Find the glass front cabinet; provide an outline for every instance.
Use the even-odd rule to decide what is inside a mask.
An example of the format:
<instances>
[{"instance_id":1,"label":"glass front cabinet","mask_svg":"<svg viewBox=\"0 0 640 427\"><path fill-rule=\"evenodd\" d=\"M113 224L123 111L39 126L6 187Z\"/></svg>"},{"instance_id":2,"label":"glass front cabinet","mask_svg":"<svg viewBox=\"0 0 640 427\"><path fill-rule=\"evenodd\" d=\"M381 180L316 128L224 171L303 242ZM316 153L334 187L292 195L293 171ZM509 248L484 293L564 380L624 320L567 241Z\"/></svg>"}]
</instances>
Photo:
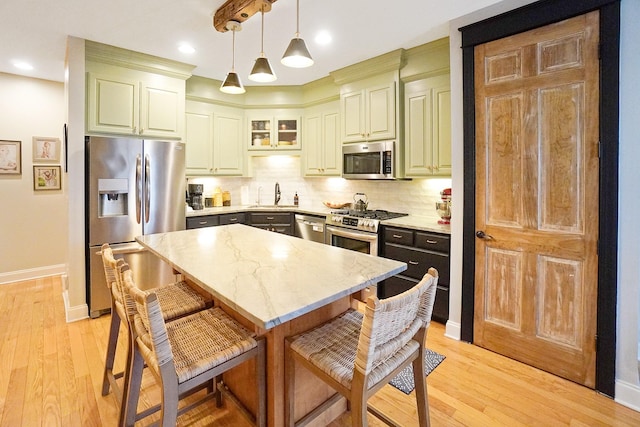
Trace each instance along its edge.
<instances>
[{"instance_id":1,"label":"glass front cabinet","mask_svg":"<svg viewBox=\"0 0 640 427\"><path fill-rule=\"evenodd\" d=\"M301 148L300 139L300 117L278 117L276 118L251 118L248 120L250 128L249 131L249 150L298 150Z\"/></svg>"}]
</instances>

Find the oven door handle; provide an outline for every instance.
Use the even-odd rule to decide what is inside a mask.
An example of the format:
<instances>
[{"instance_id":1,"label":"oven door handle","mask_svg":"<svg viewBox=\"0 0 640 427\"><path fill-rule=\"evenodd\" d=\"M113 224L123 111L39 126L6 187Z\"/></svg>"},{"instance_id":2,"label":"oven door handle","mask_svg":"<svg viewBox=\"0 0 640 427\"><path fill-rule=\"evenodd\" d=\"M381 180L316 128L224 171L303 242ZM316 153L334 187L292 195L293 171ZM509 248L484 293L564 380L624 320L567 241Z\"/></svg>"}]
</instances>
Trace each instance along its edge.
<instances>
[{"instance_id":1,"label":"oven door handle","mask_svg":"<svg viewBox=\"0 0 640 427\"><path fill-rule=\"evenodd\" d=\"M326 229L330 234L338 236L343 237L360 240L368 242L376 242L378 238L377 234L366 233L360 232L355 232L343 229L330 226L327 226Z\"/></svg>"}]
</instances>

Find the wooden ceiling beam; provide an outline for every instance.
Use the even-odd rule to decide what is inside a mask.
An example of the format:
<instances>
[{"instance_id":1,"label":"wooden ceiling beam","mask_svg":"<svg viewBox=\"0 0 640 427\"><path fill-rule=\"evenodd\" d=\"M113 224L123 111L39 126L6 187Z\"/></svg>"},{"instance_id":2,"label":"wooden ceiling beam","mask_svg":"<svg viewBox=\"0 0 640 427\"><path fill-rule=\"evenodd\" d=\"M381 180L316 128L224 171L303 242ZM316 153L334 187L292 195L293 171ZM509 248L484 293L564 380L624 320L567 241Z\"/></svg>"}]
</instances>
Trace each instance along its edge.
<instances>
[{"instance_id":1,"label":"wooden ceiling beam","mask_svg":"<svg viewBox=\"0 0 640 427\"><path fill-rule=\"evenodd\" d=\"M260 12L264 4L264 11L267 12L271 10L271 4L278 0L227 0L215 13L213 19L213 25L216 30L222 32L228 31L226 25L228 21L232 21L243 22L248 19L256 13Z\"/></svg>"}]
</instances>

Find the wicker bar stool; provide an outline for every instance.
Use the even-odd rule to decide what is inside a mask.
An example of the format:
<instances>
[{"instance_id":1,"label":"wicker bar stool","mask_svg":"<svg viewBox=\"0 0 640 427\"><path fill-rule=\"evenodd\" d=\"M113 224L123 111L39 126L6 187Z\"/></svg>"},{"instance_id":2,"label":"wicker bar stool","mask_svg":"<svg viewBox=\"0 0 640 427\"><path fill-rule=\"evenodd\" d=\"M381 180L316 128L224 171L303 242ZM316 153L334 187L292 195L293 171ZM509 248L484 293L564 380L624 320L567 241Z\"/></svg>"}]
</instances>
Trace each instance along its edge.
<instances>
[{"instance_id":1,"label":"wicker bar stool","mask_svg":"<svg viewBox=\"0 0 640 427\"><path fill-rule=\"evenodd\" d=\"M285 348L285 361L286 392L285 419L288 426L304 426L321 414L324 410L344 396L350 404L353 427L367 426L367 410L389 425L398 425L390 418L367 404L367 400L408 365L412 363L419 422L420 426L429 426L429 413L424 359L427 331L430 323L438 277L437 269L431 268L421 281L412 288L399 295L382 300L374 296L367 298L364 314L354 310L350 310L324 324L304 333L287 338ZM338 392L298 421L294 420L295 363L299 363Z\"/></svg>"},{"instance_id":2,"label":"wicker bar stool","mask_svg":"<svg viewBox=\"0 0 640 427\"><path fill-rule=\"evenodd\" d=\"M109 245L105 243L101 248L104 271L107 284L110 290L111 298L111 317L102 388L102 395L106 396L112 388L121 409L119 417L123 417L122 404L124 395L127 387L126 382L121 388L116 380L125 376L124 372L113 373L117 345L120 333L120 324L123 320L127 322L128 340L131 349L131 335L127 317L132 316L135 311L135 307L126 307L122 287L119 283L120 276L119 269L126 263L121 259L115 259L113 252ZM213 306L213 301L194 290L182 280L171 284L163 285L154 289L157 293L160 304L163 308L167 320L178 318ZM130 361L129 350L125 369L127 371Z\"/></svg>"},{"instance_id":3,"label":"wicker bar stool","mask_svg":"<svg viewBox=\"0 0 640 427\"><path fill-rule=\"evenodd\" d=\"M178 415L206 401L216 397L217 405L221 405L222 392L228 394L220 380L224 372L253 358L256 364L256 384L257 409L255 417L236 399L231 399L254 424L261 427L266 426L266 366L265 341L263 337L256 337L219 308L204 310L169 322L165 322L156 292L152 290L144 291L136 287L130 271L124 270L122 276L126 298L135 301L136 312L132 329L135 342L130 374L129 389L125 406L125 425L134 426L143 370L145 362L161 387L161 426L175 426ZM202 388L208 386L208 393L202 399L179 410L178 402L181 397L188 395L190 390ZM212 380L216 381L214 387L209 387Z\"/></svg>"}]
</instances>

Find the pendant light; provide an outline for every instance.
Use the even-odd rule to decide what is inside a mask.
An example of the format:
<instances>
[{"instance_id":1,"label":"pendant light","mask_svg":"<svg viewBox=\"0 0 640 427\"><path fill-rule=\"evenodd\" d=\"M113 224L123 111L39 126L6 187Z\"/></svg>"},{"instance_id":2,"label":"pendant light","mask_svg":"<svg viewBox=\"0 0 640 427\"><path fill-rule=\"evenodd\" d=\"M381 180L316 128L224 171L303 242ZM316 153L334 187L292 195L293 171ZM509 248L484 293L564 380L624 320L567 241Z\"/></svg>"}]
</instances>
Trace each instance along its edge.
<instances>
[{"instance_id":1,"label":"pendant light","mask_svg":"<svg viewBox=\"0 0 640 427\"><path fill-rule=\"evenodd\" d=\"M296 68L302 68L311 66L314 62L308 50L304 41L300 36L299 29L299 0L297 0L297 17L296 32L294 37L291 41L282 58L281 63L286 66Z\"/></svg>"},{"instance_id":2,"label":"pendant light","mask_svg":"<svg viewBox=\"0 0 640 427\"><path fill-rule=\"evenodd\" d=\"M241 24L236 21L229 21L226 25L226 29L232 31L233 36L232 53L232 66L231 70L227 75L220 88L220 91L230 94L240 94L245 93L245 90L238 75L235 71L235 32L241 30Z\"/></svg>"},{"instance_id":3,"label":"pendant light","mask_svg":"<svg viewBox=\"0 0 640 427\"><path fill-rule=\"evenodd\" d=\"M264 2L261 9L262 24L261 35L261 49L260 56L256 60L251 72L248 78L253 81L260 82L271 82L276 80L277 78L271 67L269 60L265 57L264 50Z\"/></svg>"}]
</instances>

